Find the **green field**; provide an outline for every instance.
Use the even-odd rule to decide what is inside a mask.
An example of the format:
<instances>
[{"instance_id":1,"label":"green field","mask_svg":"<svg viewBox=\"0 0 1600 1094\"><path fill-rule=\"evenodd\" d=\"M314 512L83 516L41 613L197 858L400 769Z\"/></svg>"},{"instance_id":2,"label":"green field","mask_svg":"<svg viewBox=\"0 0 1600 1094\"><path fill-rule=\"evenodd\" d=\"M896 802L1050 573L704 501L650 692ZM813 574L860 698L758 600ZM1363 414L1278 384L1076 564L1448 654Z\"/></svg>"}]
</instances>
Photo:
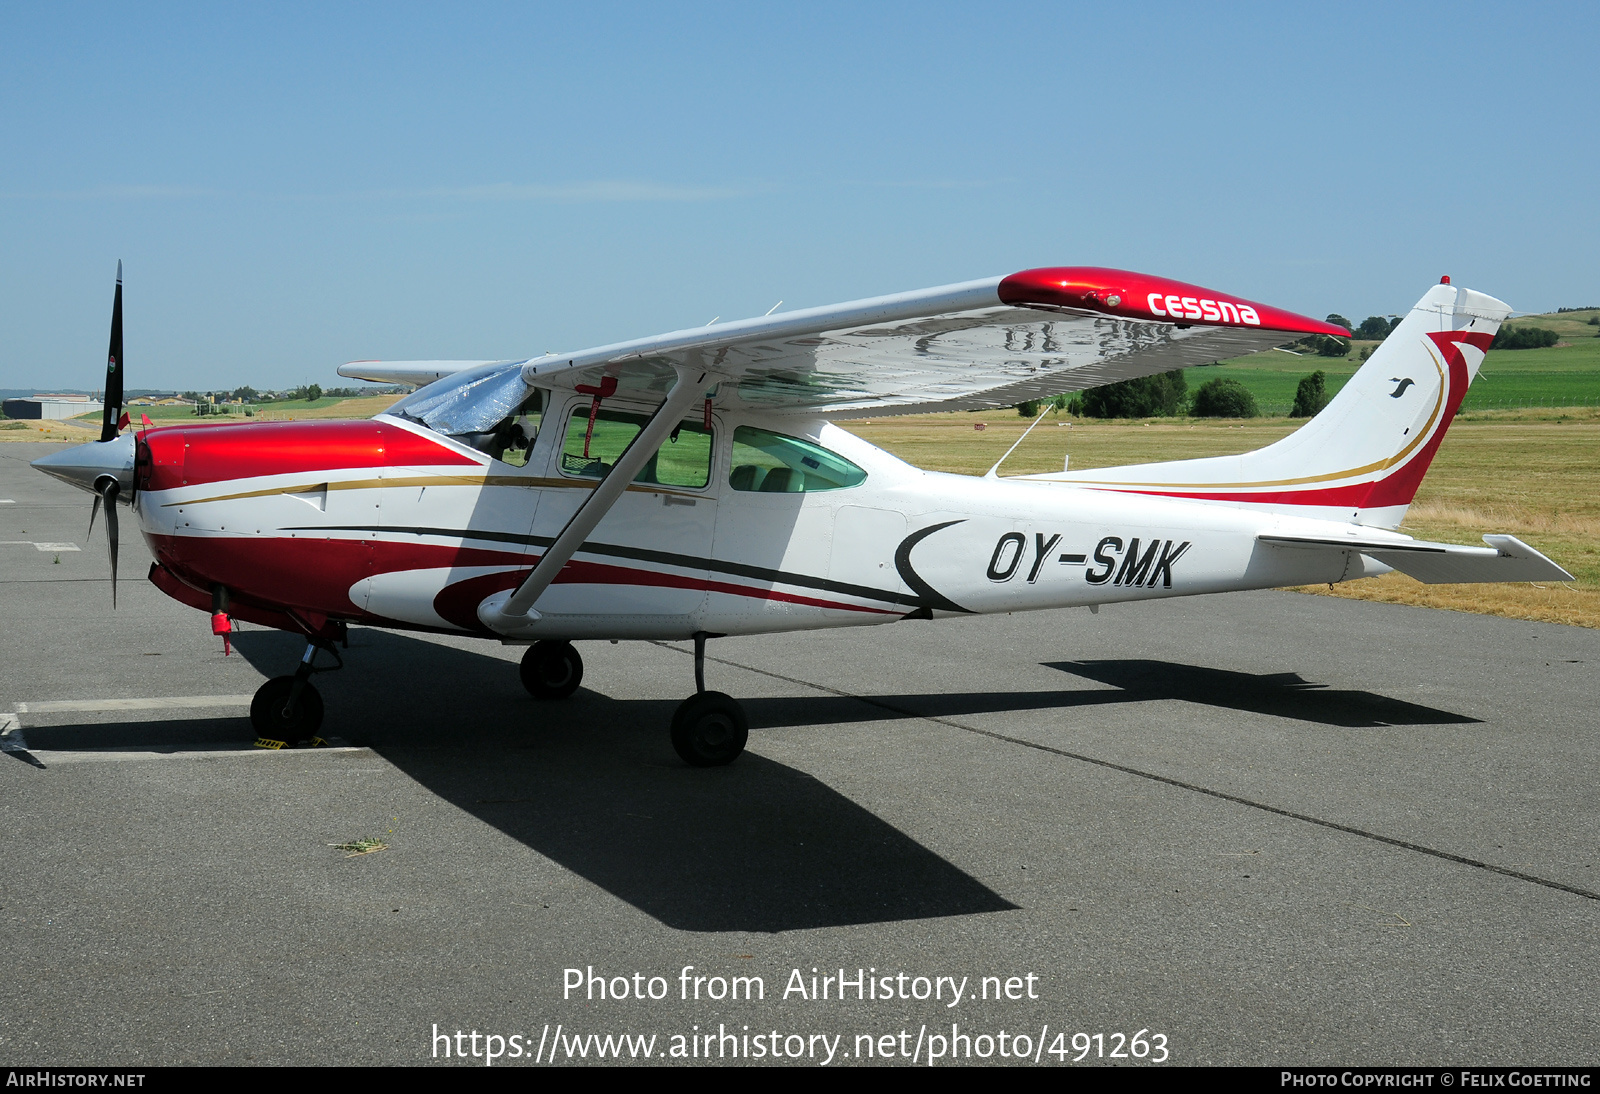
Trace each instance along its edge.
<instances>
[{"instance_id":1,"label":"green field","mask_svg":"<svg viewBox=\"0 0 1600 1094\"><path fill-rule=\"evenodd\" d=\"M1464 401L1463 411L1532 407L1600 406L1600 326L1588 326L1588 319L1600 313L1600 309L1577 312L1529 316L1513 320L1510 325L1527 325L1555 331L1565 344L1544 349L1491 351ZM1284 416L1291 410L1298 380L1318 369L1324 370L1330 398L1358 368L1360 351L1377 343L1355 342L1347 358L1328 358L1271 350L1192 370L1188 375L1190 391L1216 377L1236 379L1253 393L1263 416Z\"/></svg>"},{"instance_id":2,"label":"green field","mask_svg":"<svg viewBox=\"0 0 1600 1094\"><path fill-rule=\"evenodd\" d=\"M125 408L134 424L138 423L142 414L157 422L168 422L175 419L208 422L231 420L246 420L250 417L265 418L286 417L310 411L330 408L346 401L339 398L325 397L315 401L291 400L252 404L248 406L227 406L216 408L221 412L202 416L195 413L195 406L130 406ZM79 416L80 420L100 420L100 411L92 414ZM249 417L244 412L248 409L254 413Z\"/></svg>"}]
</instances>

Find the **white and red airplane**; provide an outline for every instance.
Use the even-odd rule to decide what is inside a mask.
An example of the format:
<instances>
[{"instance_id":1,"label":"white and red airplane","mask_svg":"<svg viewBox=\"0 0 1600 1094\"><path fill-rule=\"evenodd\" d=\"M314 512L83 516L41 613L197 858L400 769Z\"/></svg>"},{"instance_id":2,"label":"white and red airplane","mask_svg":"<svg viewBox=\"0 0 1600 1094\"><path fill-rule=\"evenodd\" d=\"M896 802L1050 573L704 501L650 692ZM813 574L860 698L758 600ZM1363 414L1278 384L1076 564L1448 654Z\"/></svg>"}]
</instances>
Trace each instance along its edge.
<instances>
[{"instance_id":1,"label":"white and red airplane","mask_svg":"<svg viewBox=\"0 0 1600 1094\"><path fill-rule=\"evenodd\" d=\"M1105 268L1053 268L729 323L522 361L354 363L338 369L344 377L424 385L372 420L163 427L123 435L120 265L101 440L35 460L33 465L105 500L115 582L117 503L130 503L155 560L148 577L169 596L211 613L214 632L226 636L235 618L303 634L308 642L298 671L263 684L251 709L259 745L316 744L324 706L309 677L350 624L462 634L529 646L520 675L535 698L566 698L583 677L575 639L694 640L697 692L677 708L670 733L677 752L693 766L728 764L746 745L747 721L737 701L704 688L705 639L1353 580L1397 569L1426 582L1572 580L1563 569L1512 536L1485 536L1486 548L1422 542L1396 531L1508 307L1494 298L1444 282L1432 288L1322 412L1284 440L1242 455L1007 478L924 472L833 425L829 419L998 407L1238 355L1309 334L1347 336L1343 328L1176 281Z\"/></svg>"}]
</instances>

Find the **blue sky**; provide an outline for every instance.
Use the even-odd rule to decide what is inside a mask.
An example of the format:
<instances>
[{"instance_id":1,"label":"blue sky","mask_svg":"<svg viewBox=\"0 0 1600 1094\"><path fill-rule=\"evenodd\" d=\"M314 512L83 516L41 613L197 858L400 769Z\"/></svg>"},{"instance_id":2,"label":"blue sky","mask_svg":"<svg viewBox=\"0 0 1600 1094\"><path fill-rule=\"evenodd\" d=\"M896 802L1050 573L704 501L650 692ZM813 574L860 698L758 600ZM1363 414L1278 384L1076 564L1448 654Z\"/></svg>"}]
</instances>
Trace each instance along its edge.
<instances>
[{"instance_id":1,"label":"blue sky","mask_svg":"<svg viewBox=\"0 0 1600 1094\"><path fill-rule=\"evenodd\" d=\"M0 4L0 387L93 387L101 381L115 261L125 260L129 386L188 388L339 383L333 369L349 358L520 357L762 313L782 298L785 310L1053 264L1102 264L1176 277L1319 316L1335 310L1354 318L1406 309L1442 273L1528 311L1600 303L1599 5L1060 4L60 5Z\"/></svg>"}]
</instances>

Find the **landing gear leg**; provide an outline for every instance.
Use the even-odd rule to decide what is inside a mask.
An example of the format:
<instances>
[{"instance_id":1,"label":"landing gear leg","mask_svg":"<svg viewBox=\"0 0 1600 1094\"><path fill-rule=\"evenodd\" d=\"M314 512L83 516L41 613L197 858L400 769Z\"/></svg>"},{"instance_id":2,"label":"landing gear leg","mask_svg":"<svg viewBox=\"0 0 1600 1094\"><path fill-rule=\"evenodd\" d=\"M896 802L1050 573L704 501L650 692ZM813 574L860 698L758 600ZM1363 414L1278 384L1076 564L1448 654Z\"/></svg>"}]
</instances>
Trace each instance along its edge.
<instances>
[{"instance_id":1,"label":"landing gear leg","mask_svg":"<svg viewBox=\"0 0 1600 1094\"><path fill-rule=\"evenodd\" d=\"M257 735L256 747L275 749L305 747L324 747L327 743L317 735L323 720L324 708L320 694L309 680L314 673L343 667L342 659L331 642L313 640L308 642L300 663L293 676L282 676L269 680L258 689L251 704L251 723ZM316 668L315 659L318 650L325 650L333 656L335 664L326 668Z\"/></svg>"},{"instance_id":2,"label":"landing gear leg","mask_svg":"<svg viewBox=\"0 0 1600 1094\"><path fill-rule=\"evenodd\" d=\"M736 759L744 749L748 738L748 723L741 705L725 693L706 691L704 669L706 640L711 636L703 631L694 634L696 694L679 705L672 719L671 737L674 748L682 759L692 766L705 767L726 765Z\"/></svg>"}]
</instances>

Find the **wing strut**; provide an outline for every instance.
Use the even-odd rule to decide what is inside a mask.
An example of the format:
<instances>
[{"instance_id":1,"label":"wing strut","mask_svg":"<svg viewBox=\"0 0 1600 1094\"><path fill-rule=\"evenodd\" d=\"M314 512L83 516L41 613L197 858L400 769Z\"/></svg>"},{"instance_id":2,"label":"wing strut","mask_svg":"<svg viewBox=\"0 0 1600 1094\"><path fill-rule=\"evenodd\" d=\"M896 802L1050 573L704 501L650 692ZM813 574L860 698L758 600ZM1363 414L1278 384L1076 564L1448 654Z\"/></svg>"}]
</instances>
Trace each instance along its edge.
<instances>
[{"instance_id":1,"label":"wing strut","mask_svg":"<svg viewBox=\"0 0 1600 1094\"><path fill-rule=\"evenodd\" d=\"M589 535L691 407L719 379L695 367L676 366L677 381L661 405L569 521L520 586L513 592L488 598L478 609L479 620L492 630L506 634L540 617L532 607Z\"/></svg>"}]
</instances>

